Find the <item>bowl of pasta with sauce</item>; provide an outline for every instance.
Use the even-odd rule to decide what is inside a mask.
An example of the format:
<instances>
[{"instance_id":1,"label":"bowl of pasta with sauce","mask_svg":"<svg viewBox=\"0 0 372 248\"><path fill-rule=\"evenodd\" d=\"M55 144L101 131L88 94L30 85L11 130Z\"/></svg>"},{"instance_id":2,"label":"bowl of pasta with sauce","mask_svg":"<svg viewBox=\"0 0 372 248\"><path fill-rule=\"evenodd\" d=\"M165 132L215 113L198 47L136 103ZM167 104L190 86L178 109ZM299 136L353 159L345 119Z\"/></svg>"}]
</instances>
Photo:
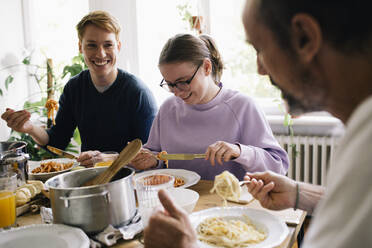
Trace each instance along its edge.
<instances>
[{"instance_id":1,"label":"bowl of pasta with sauce","mask_svg":"<svg viewBox=\"0 0 372 248\"><path fill-rule=\"evenodd\" d=\"M172 198L176 203L178 205L184 209L187 213L191 213L194 209L199 198L199 194L195 191L190 189L182 188L175 188L168 190L168 191Z\"/></svg>"}]
</instances>

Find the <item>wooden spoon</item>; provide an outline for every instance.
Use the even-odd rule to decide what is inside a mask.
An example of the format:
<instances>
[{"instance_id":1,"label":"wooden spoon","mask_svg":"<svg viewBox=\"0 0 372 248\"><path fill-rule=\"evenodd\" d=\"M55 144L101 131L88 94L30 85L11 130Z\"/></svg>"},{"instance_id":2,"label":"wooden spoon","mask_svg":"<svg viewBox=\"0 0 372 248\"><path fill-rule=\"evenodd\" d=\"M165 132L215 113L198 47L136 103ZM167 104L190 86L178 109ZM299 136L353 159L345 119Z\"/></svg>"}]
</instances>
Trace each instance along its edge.
<instances>
[{"instance_id":1,"label":"wooden spoon","mask_svg":"<svg viewBox=\"0 0 372 248\"><path fill-rule=\"evenodd\" d=\"M109 183L111 180L115 175L121 168L129 163L137 154L141 148L142 147L142 143L140 139L136 139L132 141L120 152L119 156L114 160L114 161L111 166L108 167L104 172L92 179L84 183L82 186L88 186L104 184Z\"/></svg>"}]
</instances>

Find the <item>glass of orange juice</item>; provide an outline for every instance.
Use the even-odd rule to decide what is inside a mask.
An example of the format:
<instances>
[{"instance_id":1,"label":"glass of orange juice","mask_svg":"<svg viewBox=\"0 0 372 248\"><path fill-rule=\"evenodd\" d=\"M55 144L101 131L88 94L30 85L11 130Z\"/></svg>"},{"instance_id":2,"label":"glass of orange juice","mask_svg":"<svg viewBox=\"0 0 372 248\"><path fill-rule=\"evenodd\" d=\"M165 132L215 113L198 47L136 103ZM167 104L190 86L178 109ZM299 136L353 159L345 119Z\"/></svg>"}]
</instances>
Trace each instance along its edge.
<instances>
[{"instance_id":1,"label":"glass of orange juice","mask_svg":"<svg viewBox=\"0 0 372 248\"><path fill-rule=\"evenodd\" d=\"M15 223L16 217L16 209L15 194L15 190L17 186L17 174L15 173L6 173L0 175L0 229L3 228L8 228L12 227Z\"/></svg>"},{"instance_id":2,"label":"glass of orange juice","mask_svg":"<svg viewBox=\"0 0 372 248\"><path fill-rule=\"evenodd\" d=\"M106 166L110 166L117 157L118 156L118 152L112 151L101 152L103 159L103 160L99 162L95 163L95 167Z\"/></svg>"}]
</instances>

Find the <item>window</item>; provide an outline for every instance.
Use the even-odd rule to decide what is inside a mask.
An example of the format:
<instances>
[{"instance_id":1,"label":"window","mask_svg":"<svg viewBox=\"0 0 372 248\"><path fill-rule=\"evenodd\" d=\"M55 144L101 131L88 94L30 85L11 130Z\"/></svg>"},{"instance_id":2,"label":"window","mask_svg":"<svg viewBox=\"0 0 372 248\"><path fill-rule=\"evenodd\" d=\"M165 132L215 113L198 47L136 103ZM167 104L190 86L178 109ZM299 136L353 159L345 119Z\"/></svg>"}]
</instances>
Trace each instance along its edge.
<instances>
[{"instance_id":1,"label":"window","mask_svg":"<svg viewBox=\"0 0 372 248\"><path fill-rule=\"evenodd\" d=\"M0 108L3 112L7 106L17 110L22 109L25 101L39 101L42 96L46 96L45 89L41 92L33 78L28 75L34 72L35 66L23 66L21 62L27 56L31 54L32 58L31 64L44 67L38 71L43 71L44 77L46 70L46 58L52 58L54 66L55 73L60 75L64 64L71 63L72 57L78 55L78 40L75 26L82 16L88 12L88 0L55 0L51 1L47 0L21 0L17 1L0 1L0 9L4 10L0 18L4 24L4 38L2 42L3 49L1 53L0 78L0 88L6 91L0 99ZM10 129L1 123L0 134L0 138L5 141L9 136ZM3 83L10 73L15 79L9 86L7 90ZM56 93L56 98L60 97Z\"/></svg>"},{"instance_id":2,"label":"window","mask_svg":"<svg viewBox=\"0 0 372 248\"><path fill-rule=\"evenodd\" d=\"M223 82L225 87L236 89L241 91L257 99L262 103L269 103L270 106L275 105L274 109L279 111L277 106L280 98L280 92L270 84L268 77L258 75L256 63L256 53L254 49L245 42L245 36L241 18L243 7L245 0L223 1L205 1L203 2L208 4L209 10L201 3L204 1L166 0L159 2L141 0L137 2L138 24L138 30L140 77L146 82L155 94L160 105L169 94L160 88L158 85L162 77L157 67L157 61L161 50L168 38L178 33L187 32L191 32L187 21L183 19L186 14L197 15L203 15L205 23L209 23L210 35L215 39L225 64L225 70L221 81ZM189 13L182 12L182 8L187 8Z\"/></svg>"},{"instance_id":3,"label":"window","mask_svg":"<svg viewBox=\"0 0 372 248\"><path fill-rule=\"evenodd\" d=\"M144 80L153 92L159 105L168 97L172 95L172 94L159 87L159 83L163 79L158 69L158 60L162 47L170 37L178 33L185 32L185 22L181 19L177 7L184 1L176 0L167 0L157 1L137 0L138 40L139 73L142 80Z\"/></svg>"},{"instance_id":4,"label":"window","mask_svg":"<svg viewBox=\"0 0 372 248\"><path fill-rule=\"evenodd\" d=\"M29 20L24 20L30 22L29 29L25 31L26 39L30 41L30 42L26 48L32 55L33 63L44 66L46 63L46 58L51 58L53 62L54 75L62 75L62 71L64 66L71 63L71 59L79 53L78 46L78 39L77 32L75 27L81 18L88 13L88 0L83 1L65 0L55 0L51 1L47 0L34 0L28 4L28 16ZM31 89L31 92L35 91L40 93L40 89ZM66 83L69 77L65 77L62 83ZM57 91L56 100L59 96ZM36 97L41 96L38 93Z\"/></svg>"},{"instance_id":5,"label":"window","mask_svg":"<svg viewBox=\"0 0 372 248\"><path fill-rule=\"evenodd\" d=\"M252 47L245 42L245 36L244 29L241 18L245 0L236 0L234 1L210 1L210 12L211 34L215 39L226 65L224 78L225 84L257 98L276 98L280 97L279 91L270 84L267 76L261 76L257 73L256 56L256 52L253 47Z\"/></svg>"},{"instance_id":6,"label":"window","mask_svg":"<svg viewBox=\"0 0 372 248\"><path fill-rule=\"evenodd\" d=\"M72 57L76 56L78 53L78 39L77 32L75 27L82 17L88 13L88 1L62 0L32 0L31 13L33 28L32 26L33 36L33 42L35 45L34 49L40 51L41 53L59 63L69 63Z\"/></svg>"}]
</instances>

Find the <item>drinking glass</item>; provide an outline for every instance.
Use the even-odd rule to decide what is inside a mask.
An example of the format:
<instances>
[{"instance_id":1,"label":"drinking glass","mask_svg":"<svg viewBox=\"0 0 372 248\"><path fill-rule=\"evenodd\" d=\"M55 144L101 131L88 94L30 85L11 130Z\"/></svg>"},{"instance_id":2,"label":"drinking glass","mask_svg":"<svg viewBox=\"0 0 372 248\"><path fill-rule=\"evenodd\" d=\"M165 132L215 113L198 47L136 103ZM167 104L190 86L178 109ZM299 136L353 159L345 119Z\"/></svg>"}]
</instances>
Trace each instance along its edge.
<instances>
[{"instance_id":1,"label":"drinking glass","mask_svg":"<svg viewBox=\"0 0 372 248\"><path fill-rule=\"evenodd\" d=\"M158 191L161 189L167 189L174 188L174 182L175 178L171 175L163 174L157 173L159 174L147 175L139 177L135 180L135 184L137 197L138 202L139 212L141 216L143 227L146 227L149 219L154 210L162 206L158 197Z\"/></svg>"},{"instance_id":2,"label":"drinking glass","mask_svg":"<svg viewBox=\"0 0 372 248\"><path fill-rule=\"evenodd\" d=\"M15 190L17 186L17 174L15 173L5 173L0 175L0 229L3 228L9 228L15 224L16 216Z\"/></svg>"}]
</instances>

